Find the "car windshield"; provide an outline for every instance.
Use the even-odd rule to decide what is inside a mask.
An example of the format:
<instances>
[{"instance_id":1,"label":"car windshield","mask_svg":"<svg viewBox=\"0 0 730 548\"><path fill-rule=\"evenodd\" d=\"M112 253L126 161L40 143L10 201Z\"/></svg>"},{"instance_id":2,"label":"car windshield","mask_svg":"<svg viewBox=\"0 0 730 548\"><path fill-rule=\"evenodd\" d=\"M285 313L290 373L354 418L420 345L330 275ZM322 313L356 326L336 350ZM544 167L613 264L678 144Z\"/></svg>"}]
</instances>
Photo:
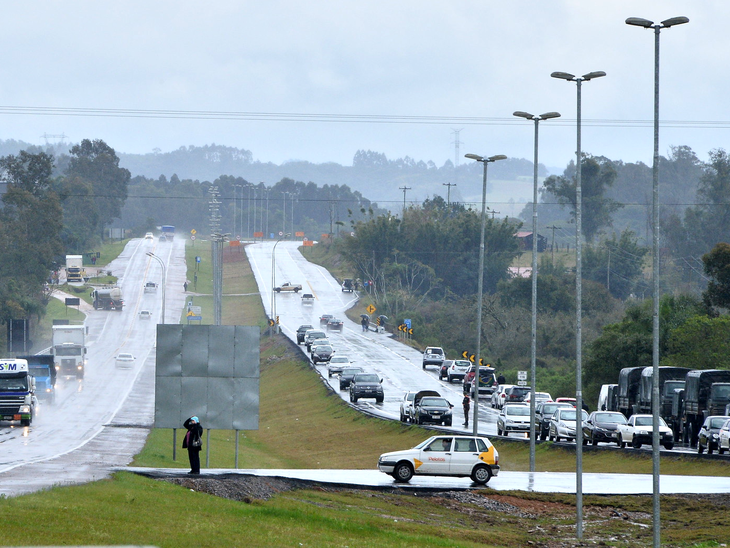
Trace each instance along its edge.
<instances>
[{"instance_id":1,"label":"car windshield","mask_svg":"<svg viewBox=\"0 0 730 548\"><path fill-rule=\"evenodd\" d=\"M349 361L348 357L340 356L338 357L333 357L330 361L330 363L348 363Z\"/></svg>"},{"instance_id":2,"label":"car windshield","mask_svg":"<svg viewBox=\"0 0 730 548\"><path fill-rule=\"evenodd\" d=\"M357 374L359 375L355 375L354 380L356 382L372 382L376 383L379 382L379 377L375 374Z\"/></svg>"},{"instance_id":3,"label":"car windshield","mask_svg":"<svg viewBox=\"0 0 730 548\"><path fill-rule=\"evenodd\" d=\"M559 419L565 421L576 421L576 409L566 409L562 410L558 410ZM582 419L585 420L587 419L587 414L584 410L582 413Z\"/></svg>"},{"instance_id":4,"label":"car windshield","mask_svg":"<svg viewBox=\"0 0 730 548\"><path fill-rule=\"evenodd\" d=\"M332 347L328 345L324 344L320 344L316 346L316 351L321 352L330 352L332 351Z\"/></svg>"},{"instance_id":5,"label":"car windshield","mask_svg":"<svg viewBox=\"0 0 730 548\"><path fill-rule=\"evenodd\" d=\"M405 395L405 400L408 401L413 401L415 397L415 393L414 392L410 392Z\"/></svg>"},{"instance_id":6,"label":"car windshield","mask_svg":"<svg viewBox=\"0 0 730 548\"><path fill-rule=\"evenodd\" d=\"M726 417L718 417L720 418L715 418L711 419L710 426L710 428L717 428L717 429L721 428L727 419Z\"/></svg>"},{"instance_id":7,"label":"car windshield","mask_svg":"<svg viewBox=\"0 0 730 548\"><path fill-rule=\"evenodd\" d=\"M421 406L440 407L449 407L448 401L443 398L428 397L424 397L421 401Z\"/></svg>"},{"instance_id":8,"label":"car windshield","mask_svg":"<svg viewBox=\"0 0 730 548\"><path fill-rule=\"evenodd\" d=\"M443 353L442 349L438 348L434 349L429 349L425 352L428 354L439 354L439 355L443 354Z\"/></svg>"},{"instance_id":9,"label":"car windshield","mask_svg":"<svg viewBox=\"0 0 730 548\"><path fill-rule=\"evenodd\" d=\"M635 426L653 426L653 416L639 416L641 417L636 417L635 422ZM666 426L666 424L662 418L659 418L659 426Z\"/></svg>"},{"instance_id":10,"label":"car windshield","mask_svg":"<svg viewBox=\"0 0 730 548\"><path fill-rule=\"evenodd\" d=\"M117 358L121 360L132 359L132 355L130 354L119 354Z\"/></svg>"},{"instance_id":11,"label":"car windshield","mask_svg":"<svg viewBox=\"0 0 730 548\"><path fill-rule=\"evenodd\" d=\"M595 422L598 423L624 424L628 423L626 419L621 413L597 413L594 417Z\"/></svg>"},{"instance_id":12,"label":"car windshield","mask_svg":"<svg viewBox=\"0 0 730 548\"><path fill-rule=\"evenodd\" d=\"M505 415L522 416L530 416L530 408L527 406L518 406L506 406L505 411Z\"/></svg>"},{"instance_id":13,"label":"car windshield","mask_svg":"<svg viewBox=\"0 0 730 548\"><path fill-rule=\"evenodd\" d=\"M468 367L471 365L469 361L463 360L455 360L454 363L455 366L460 367Z\"/></svg>"},{"instance_id":14,"label":"car windshield","mask_svg":"<svg viewBox=\"0 0 730 548\"><path fill-rule=\"evenodd\" d=\"M345 368L343 371L343 376L349 375L353 375L363 372L362 368Z\"/></svg>"}]
</instances>

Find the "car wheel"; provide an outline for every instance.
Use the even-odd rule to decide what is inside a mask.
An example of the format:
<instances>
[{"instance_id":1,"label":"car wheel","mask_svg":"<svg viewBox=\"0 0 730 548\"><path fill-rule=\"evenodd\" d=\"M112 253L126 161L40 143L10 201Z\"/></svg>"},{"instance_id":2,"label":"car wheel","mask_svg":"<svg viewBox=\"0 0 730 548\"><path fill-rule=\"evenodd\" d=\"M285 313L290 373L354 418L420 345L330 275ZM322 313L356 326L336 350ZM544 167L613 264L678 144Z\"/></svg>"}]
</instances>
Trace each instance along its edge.
<instances>
[{"instance_id":1,"label":"car wheel","mask_svg":"<svg viewBox=\"0 0 730 548\"><path fill-rule=\"evenodd\" d=\"M667 450L672 450L674 446L674 443L669 442L664 444L664 448Z\"/></svg>"},{"instance_id":2,"label":"car wheel","mask_svg":"<svg viewBox=\"0 0 730 548\"><path fill-rule=\"evenodd\" d=\"M623 440L622 435L621 437L620 433L617 439L617 444L621 449L625 448L625 443Z\"/></svg>"},{"instance_id":3,"label":"car wheel","mask_svg":"<svg viewBox=\"0 0 730 548\"><path fill-rule=\"evenodd\" d=\"M591 441L593 446L598 446L598 440L594 438Z\"/></svg>"},{"instance_id":4,"label":"car wheel","mask_svg":"<svg viewBox=\"0 0 730 548\"><path fill-rule=\"evenodd\" d=\"M402 462L397 464L393 472L393 476L396 482L403 483L409 482L413 475L413 469L409 463L405 462Z\"/></svg>"},{"instance_id":5,"label":"car wheel","mask_svg":"<svg viewBox=\"0 0 730 548\"><path fill-rule=\"evenodd\" d=\"M718 447L718 453L722 455L723 453L724 455L725 449L723 447Z\"/></svg>"},{"instance_id":6,"label":"car wheel","mask_svg":"<svg viewBox=\"0 0 730 548\"><path fill-rule=\"evenodd\" d=\"M556 443L561 441L560 435L559 437L556 433L555 437L555 441Z\"/></svg>"},{"instance_id":7,"label":"car wheel","mask_svg":"<svg viewBox=\"0 0 730 548\"><path fill-rule=\"evenodd\" d=\"M328 377L331 378L332 376L331 370L330 372L328 369Z\"/></svg>"},{"instance_id":8,"label":"car wheel","mask_svg":"<svg viewBox=\"0 0 730 548\"><path fill-rule=\"evenodd\" d=\"M488 466L482 465L477 465L473 470L471 474L471 478L473 482L483 485L489 482L492 475L491 470Z\"/></svg>"},{"instance_id":9,"label":"car wheel","mask_svg":"<svg viewBox=\"0 0 730 548\"><path fill-rule=\"evenodd\" d=\"M425 362L423 365L422 363L422 369L425 370L426 366Z\"/></svg>"},{"instance_id":10,"label":"car wheel","mask_svg":"<svg viewBox=\"0 0 730 548\"><path fill-rule=\"evenodd\" d=\"M640 449L642 445L642 444L637 438L633 438L632 441L632 447L635 449Z\"/></svg>"},{"instance_id":11,"label":"car wheel","mask_svg":"<svg viewBox=\"0 0 730 548\"><path fill-rule=\"evenodd\" d=\"M498 425L497 430L497 435L502 436L503 434L502 428L501 430Z\"/></svg>"},{"instance_id":12,"label":"car wheel","mask_svg":"<svg viewBox=\"0 0 730 548\"><path fill-rule=\"evenodd\" d=\"M453 421L449 420L445 422L445 426L449 426L448 427L452 426L452 422Z\"/></svg>"},{"instance_id":13,"label":"car wheel","mask_svg":"<svg viewBox=\"0 0 730 548\"><path fill-rule=\"evenodd\" d=\"M380 398L376 398L376 403L383 403L383 399L381 396Z\"/></svg>"}]
</instances>

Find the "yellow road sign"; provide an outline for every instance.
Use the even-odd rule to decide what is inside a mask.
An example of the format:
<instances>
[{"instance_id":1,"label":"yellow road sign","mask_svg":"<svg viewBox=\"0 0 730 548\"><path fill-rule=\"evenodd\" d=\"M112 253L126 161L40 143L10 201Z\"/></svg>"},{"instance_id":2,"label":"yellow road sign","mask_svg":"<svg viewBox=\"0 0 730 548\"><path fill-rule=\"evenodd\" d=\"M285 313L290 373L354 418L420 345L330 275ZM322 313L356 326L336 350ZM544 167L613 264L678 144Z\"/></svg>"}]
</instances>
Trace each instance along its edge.
<instances>
[{"instance_id":1,"label":"yellow road sign","mask_svg":"<svg viewBox=\"0 0 730 548\"><path fill-rule=\"evenodd\" d=\"M413 335L413 328L408 328L408 330L407 330L409 335Z\"/></svg>"},{"instance_id":2,"label":"yellow road sign","mask_svg":"<svg viewBox=\"0 0 730 548\"><path fill-rule=\"evenodd\" d=\"M468 359L468 351L464 350L466 351L461 352L463 353L461 354L464 359Z\"/></svg>"},{"instance_id":3,"label":"yellow road sign","mask_svg":"<svg viewBox=\"0 0 730 548\"><path fill-rule=\"evenodd\" d=\"M366 311L370 314L372 314L377 310L376 307L371 304L366 308Z\"/></svg>"},{"instance_id":4,"label":"yellow road sign","mask_svg":"<svg viewBox=\"0 0 730 548\"><path fill-rule=\"evenodd\" d=\"M190 231L192 235L194 235L198 232L194 229L193 229Z\"/></svg>"}]
</instances>

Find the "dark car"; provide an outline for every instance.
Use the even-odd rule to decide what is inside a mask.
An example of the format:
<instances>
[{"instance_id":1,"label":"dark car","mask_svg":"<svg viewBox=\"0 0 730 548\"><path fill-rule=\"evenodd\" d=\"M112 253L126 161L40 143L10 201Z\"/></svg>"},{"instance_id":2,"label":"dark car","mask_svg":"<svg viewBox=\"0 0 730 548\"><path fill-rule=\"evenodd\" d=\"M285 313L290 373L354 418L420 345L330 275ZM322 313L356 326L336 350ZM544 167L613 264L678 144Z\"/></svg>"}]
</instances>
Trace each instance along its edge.
<instances>
[{"instance_id":1,"label":"dark car","mask_svg":"<svg viewBox=\"0 0 730 548\"><path fill-rule=\"evenodd\" d=\"M414 399L414 422L417 424L441 424L448 426L452 426L452 410L453 406L444 398L439 396L423 395L420 391Z\"/></svg>"},{"instance_id":2,"label":"dark car","mask_svg":"<svg viewBox=\"0 0 730 548\"><path fill-rule=\"evenodd\" d=\"M338 331L342 332L344 328L344 323L342 320L335 318L329 318L327 325L327 331Z\"/></svg>"},{"instance_id":3,"label":"dark car","mask_svg":"<svg viewBox=\"0 0 730 548\"><path fill-rule=\"evenodd\" d=\"M319 323L320 321L320 326L327 326L329 320L333 318L334 316L330 314L323 314L320 318Z\"/></svg>"},{"instance_id":4,"label":"dark car","mask_svg":"<svg viewBox=\"0 0 730 548\"><path fill-rule=\"evenodd\" d=\"M480 366L479 369L480 378L479 387L479 395L491 396L494 390L496 383L496 378L494 374L495 369L487 366ZM473 392L473 384L476 372L476 365L470 365L463 377L463 390L465 394Z\"/></svg>"},{"instance_id":5,"label":"dark car","mask_svg":"<svg viewBox=\"0 0 730 548\"><path fill-rule=\"evenodd\" d=\"M530 393L532 387L520 386L512 386L507 388L505 392L505 397L504 404L513 403L520 403L524 401L526 396Z\"/></svg>"},{"instance_id":6,"label":"dark car","mask_svg":"<svg viewBox=\"0 0 730 548\"><path fill-rule=\"evenodd\" d=\"M448 378L448 369L453 362L453 360L445 360L441 366L439 370L439 380L443 380Z\"/></svg>"},{"instance_id":7,"label":"dark car","mask_svg":"<svg viewBox=\"0 0 730 548\"><path fill-rule=\"evenodd\" d=\"M583 426L583 436L586 443L591 443L596 446L600 442L612 443L614 442L618 443L617 432L617 425L628 423L626 418L621 412L595 411L589 415L588 419Z\"/></svg>"},{"instance_id":8,"label":"dark car","mask_svg":"<svg viewBox=\"0 0 730 548\"><path fill-rule=\"evenodd\" d=\"M714 415L706 418L699 432L698 439L698 453L702 453L706 449L708 454L712 454L714 450L719 449L719 435L720 431L728 417L724 416Z\"/></svg>"},{"instance_id":9,"label":"dark car","mask_svg":"<svg viewBox=\"0 0 730 548\"><path fill-rule=\"evenodd\" d=\"M354 280L349 278L344 278L343 282L341 287L343 292L353 292L354 288Z\"/></svg>"},{"instance_id":10,"label":"dark car","mask_svg":"<svg viewBox=\"0 0 730 548\"><path fill-rule=\"evenodd\" d=\"M339 376L339 389L342 390L349 388L351 382L353 378L356 374L362 373L365 371L360 367L350 367L343 369Z\"/></svg>"},{"instance_id":11,"label":"dark car","mask_svg":"<svg viewBox=\"0 0 730 548\"><path fill-rule=\"evenodd\" d=\"M556 409L561 408L575 408L568 403L550 402L537 403L535 412L536 428L541 440L547 439L549 431L550 420Z\"/></svg>"},{"instance_id":12,"label":"dark car","mask_svg":"<svg viewBox=\"0 0 730 548\"><path fill-rule=\"evenodd\" d=\"M367 373L358 373L353 376L349 386L350 394L350 401L356 403L359 398L375 398L377 403L382 403L384 399L384 392L382 386L382 381L377 374Z\"/></svg>"},{"instance_id":13,"label":"dark car","mask_svg":"<svg viewBox=\"0 0 730 548\"><path fill-rule=\"evenodd\" d=\"M304 338L307 330L314 329L313 325L305 324L299 326L296 333L297 343L297 344L301 344L304 342Z\"/></svg>"}]
</instances>

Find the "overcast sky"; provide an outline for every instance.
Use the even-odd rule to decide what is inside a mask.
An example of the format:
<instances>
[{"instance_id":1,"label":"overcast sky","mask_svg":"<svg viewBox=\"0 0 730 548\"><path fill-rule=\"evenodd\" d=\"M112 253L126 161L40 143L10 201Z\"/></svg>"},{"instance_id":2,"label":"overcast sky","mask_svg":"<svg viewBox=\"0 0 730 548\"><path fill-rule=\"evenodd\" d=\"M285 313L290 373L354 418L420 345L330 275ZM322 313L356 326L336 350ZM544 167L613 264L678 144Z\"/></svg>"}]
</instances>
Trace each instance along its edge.
<instances>
[{"instance_id":1,"label":"overcast sky","mask_svg":"<svg viewBox=\"0 0 730 548\"><path fill-rule=\"evenodd\" d=\"M540 163L563 169L575 152L576 84L550 78L553 70L581 74L602 69L608 76L583 84L583 151L629 162L652 162L654 31L625 25L624 20L632 15L658 21L684 14L691 23L661 31L661 121L686 122L661 129L660 152L665 155L671 145L690 145L703 161L711 149L728 147L730 71L730 3L725 0L679 1L492 0L344 1L140 1L108 2L68 0L52 2L6 2L1 20L0 137L43 144L42 134L66 134L73 143L85 138L100 138L119 151L140 153L213 143L251 150L256 161L281 163L292 159L350 164L357 149L372 149L393 158L408 156L440 165L455 158L453 129L460 129L460 153L497 154L533 159L533 124L511 116L516 109L537 114L557 110L563 117L540 125ZM94 109L123 109L139 111L121 116L101 115ZM156 111L180 111L165 118ZM77 109L72 116L57 109Z\"/></svg>"}]
</instances>

